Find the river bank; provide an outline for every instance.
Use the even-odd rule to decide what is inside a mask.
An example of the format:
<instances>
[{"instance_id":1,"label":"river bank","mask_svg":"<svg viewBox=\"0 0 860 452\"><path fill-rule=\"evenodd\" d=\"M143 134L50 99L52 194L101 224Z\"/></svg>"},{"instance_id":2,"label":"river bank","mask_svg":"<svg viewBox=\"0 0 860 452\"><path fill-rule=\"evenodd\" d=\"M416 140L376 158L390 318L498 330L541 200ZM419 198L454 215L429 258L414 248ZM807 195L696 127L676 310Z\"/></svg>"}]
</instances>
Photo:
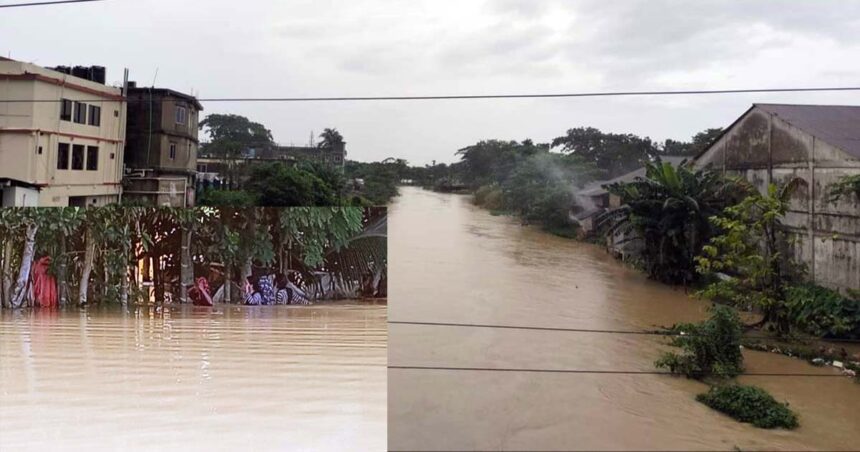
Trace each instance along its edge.
<instances>
[{"instance_id":1,"label":"river bank","mask_svg":"<svg viewBox=\"0 0 860 452\"><path fill-rule=\"evenodd\" d=\"M860 440L860 416L854 408L860 401L860 387L847 378L817 379L740 376L740 383L759 385L800 413L801 427L794 431L765 431L739 423L694 401L695 395L708 389L703 383L660 375L575 374L558 372L522 372L515 369L627 371L650 371L662 351L669 349L662 338L644 336L394 324L389 331L390 366L510 369L506 371L389 369L389 447L395 450L433 449L730 450L734 448L780 450L820 449L851 450ZM683 291L657 283L620 263L596 246L556 237L525 226L508 217L494 216L472 204L468 197L405 188L390 210L392 274L390 320L395 321L618 330L648 330L706 318L708 303L689 298ZM835 369L814 367L803 361L776 354L744 350L748 373L793 373L839 375Z\"/></svg>"}]
</instances>

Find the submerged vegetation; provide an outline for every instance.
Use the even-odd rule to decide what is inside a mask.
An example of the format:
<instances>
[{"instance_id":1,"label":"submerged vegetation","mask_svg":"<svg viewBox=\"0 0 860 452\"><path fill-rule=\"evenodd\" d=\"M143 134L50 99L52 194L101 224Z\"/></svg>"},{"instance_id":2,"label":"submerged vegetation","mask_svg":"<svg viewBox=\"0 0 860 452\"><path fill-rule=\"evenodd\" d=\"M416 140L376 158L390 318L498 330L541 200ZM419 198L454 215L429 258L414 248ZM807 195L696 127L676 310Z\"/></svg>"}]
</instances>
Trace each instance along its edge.
<instances>
[{"instance_id":1,"label":"submerged vegetation","mask_svg":"<svg viewBox=\"0 0 860 452\"><path fill-rule=\"evenodd\" d=\"M713 386L709 392L697 395L696 400L716 410L724 413L741 422L750 423L756 427L768 429L778 428L793 429L798 427L798 417L789 407L787 403L780 403L764 390L754 386L733 385Z\"/></svg>"},{"instance_id":2,"label":"submerged vegetation","mask_svg":"<svg viewBox=\"0 0 860 452\"><path fill-rule=\"evenodd\" d=\"M684 350L682 354L667 352L654 364L659 368L666 368L671 372L697 379L718 378L716 379L732 378L743 372L743 356L741 352L741 340L743 325L738 315L734 310L724 306L714 305L711 318L699 324L684 324L675 326L672 331L678 334L671 344Z\"/></svg>"},{"instance_id":3,"label":"submerged vegetation","mask_svg":"<svg viewBox=\"0 0 860 452\"><path fill-rule=\"evenodd\" d=\"M698 279L695 258L701 253L704 243L714 234L715 226L708 219L719 214L744 192L744 185L734 179L728 179L717 173L708 171L695 171L683 165L675 166L667 162L646 163L646 176L633 182L615 184L609 187L610 192L620 197L626 207L619 221L634 230L643 243L641 262L646 272L654 279L673 284L689 284Z\"/></svg>"},{"instance_id":4,"label":"submerged vegetation","mask_svg":"<svg viewBox=\"0 0 860 452\"><path fill-rule=\"evenodd\" d=\"M712 317L698 324L686 324L674 326L672 332L679 335L672 340L672 345L682 348L684 353L666 353L654 364L659 368L666 368L672 373L684 375L688 377L715 383L708 392L697 396L697 400L742 422L747 422L761 428L783 428L792 429L798 427L797 416L784 404L777 402L770 394L758 387L736 385L726 381L743 373L743 357L741 349L743 325L737 313L732 309L726 306L715 305L712 309Z\"/></svg>"},{"instance_id":5,"label":"submerged vegetation","mask_svg":"<svg viewBox=\"0 0 860 452\"><path fill-rule=\"evenodd\" d=\"M353 252L344 252L352 247L365 228L384 220L385 210L343 207L272 209L250 208L211 208L183 209L109 206L95 209L71 208L56 209L14 208L0 210L0 306L10 308L30 306L51 307L70 304L83 305L101 302L117 303L167 301L190 302L189 294L201 276L216 290L223 285L223 302L241 301L238 291L250 277L273 274L290 275L292 283L306 290L353 293L370 280L377 289L386 272L385 241L362 241Z\"/></svg>"}]
</instances>

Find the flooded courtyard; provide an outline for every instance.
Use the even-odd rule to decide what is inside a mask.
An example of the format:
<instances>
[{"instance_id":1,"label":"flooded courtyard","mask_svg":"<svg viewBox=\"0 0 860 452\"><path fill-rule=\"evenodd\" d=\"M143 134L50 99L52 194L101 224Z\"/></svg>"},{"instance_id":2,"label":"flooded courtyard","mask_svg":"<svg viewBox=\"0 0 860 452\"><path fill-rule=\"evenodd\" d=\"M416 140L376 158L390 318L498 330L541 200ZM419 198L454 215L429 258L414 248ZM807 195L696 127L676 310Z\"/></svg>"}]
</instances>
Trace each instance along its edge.
<instances>
[{"instance_id":1,"label":"flooded courtyard","mask_svg":"<svg viewBox=\"0 0 860 452\"><path fill-rule=\"evenodd\" d=\"M762 430L735 421L695 401L694 396L708 389L703 383L664 375L588 374L519 371L515 369L634 371L654 371L653 362L666 347L663 337L393 323L389 331L389 447L394 450L572 450L822 450L857 450L860 446L860 386L847 378L741 376L741 383L761 386L780 400L788 401L801 418L796 431ZM559 238L474 207L466 196L441 194L406 188L390 211L390 321L620 330L642 330L706 318L708 305L679 290L653 282L607 255L600 247ZM747 373L834 374L835 370L816 368L800 360L759 352L745 352ZM446 367L460 370L411 369L407 367ZM504 372L477 369L512 369Z\"/></svg>"},{"instance_id":2,"label":"flooded courtyard","mask_svg":"<svg viewBox=\"0 0 860 452\"><path fill-rule=\"evenodd\" d=\"M386 304L347 302L307 307L267 306L168 307L104 308L3 312L0 318L0 451L34 450L343 450L345 444L356 450L383 450L386 446Z\"/></svg>"}]
</instances>

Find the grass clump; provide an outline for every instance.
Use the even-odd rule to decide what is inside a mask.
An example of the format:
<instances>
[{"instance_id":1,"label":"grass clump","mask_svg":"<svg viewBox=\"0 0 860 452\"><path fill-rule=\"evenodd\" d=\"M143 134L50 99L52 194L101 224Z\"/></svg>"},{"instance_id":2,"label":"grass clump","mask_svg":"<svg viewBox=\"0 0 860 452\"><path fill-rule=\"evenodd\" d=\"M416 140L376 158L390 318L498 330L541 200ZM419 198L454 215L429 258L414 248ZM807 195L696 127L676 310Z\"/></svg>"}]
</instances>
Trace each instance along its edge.
<instances>
[{"instance_id":1,"label":"grass clump","mask_svg":"<svg viewBox=\"0 0 860 452\"><path fill-rule=\"evenodd\" d=\"M711 310L711 318L698 324L677 325L672 330L680 335L673 339L672 344L683 349L683 353L666 353L654 364L659 368L666 368L672 373L684 375L689 378L702 379L714 377L721 379L734 377L743 372L743 357L741 351L741 341L743 325L737 313L732 308L716 305Z\"/></svg>"},{"instance_id":2,"label":"grass clump","mask_svg":"<svg viewBox=\"0 0 860 452\"><path fill-rule=\"evenodd\" d=\"M713 387L706 393L697 395L696 400L741 422L748 423L760 428L769 429L778 428L793 429L799 426L797 415L789 408L787 403L780 403L764 390L754 386L731 385Z\"/></svg>"}]
</instances>

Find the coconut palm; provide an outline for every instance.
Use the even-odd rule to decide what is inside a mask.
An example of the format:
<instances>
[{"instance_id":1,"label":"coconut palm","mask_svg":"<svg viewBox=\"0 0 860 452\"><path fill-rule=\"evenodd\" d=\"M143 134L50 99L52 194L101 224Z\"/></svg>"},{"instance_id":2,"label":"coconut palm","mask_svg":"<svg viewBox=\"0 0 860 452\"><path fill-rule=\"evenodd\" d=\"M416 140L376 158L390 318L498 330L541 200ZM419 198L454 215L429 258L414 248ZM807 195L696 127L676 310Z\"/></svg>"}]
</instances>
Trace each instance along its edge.
<instances>
[{"instance_id":1,"label":"coconut palm","mask_svg":"<svg viewBox=\"0 0 860 452\"><path fill-rule=\"evenodd\" d=\"M344 139L342 135L338 132L336 128L326 128L319 137L323 140L317 145L321 148L326 148L331 149L339 146L340 145L344 144Z\"/></svg>"}]
</instances>

